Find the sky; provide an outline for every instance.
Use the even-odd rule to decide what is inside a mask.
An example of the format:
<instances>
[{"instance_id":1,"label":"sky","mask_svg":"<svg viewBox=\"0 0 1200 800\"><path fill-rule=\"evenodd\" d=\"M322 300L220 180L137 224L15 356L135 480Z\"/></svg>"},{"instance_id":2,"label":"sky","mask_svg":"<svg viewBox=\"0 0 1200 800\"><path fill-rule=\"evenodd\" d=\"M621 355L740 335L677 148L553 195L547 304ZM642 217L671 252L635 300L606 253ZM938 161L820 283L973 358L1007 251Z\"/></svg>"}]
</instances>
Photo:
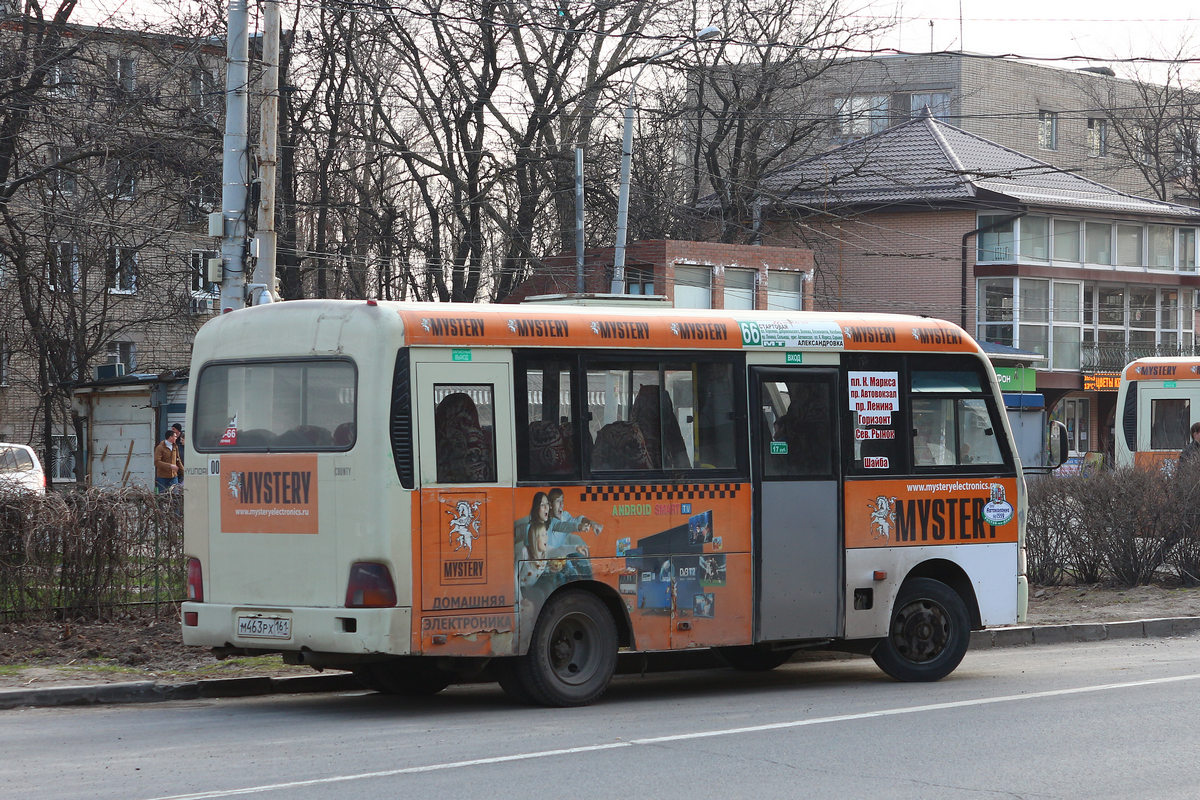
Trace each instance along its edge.
<instances>
[{"instance_id":1,"label":"sky","mask_svg":"<svg viewBox=\"0 0 1200 800\"><path fill-rule=\"evenodd\" d=\"M1065 56L1089 56L1099 61L1136 57L1173 58L1186 41L1192 43L1183 50L1200 61L1200 3L1183 0L1142 0L1136 3L1107 0L943 0L863 0L868 16L897 17L903 22L879 42L880 46L920 52L935 50L963 50L992 54L1016 54L1040 59L1061 58ZM1193 77L1200 78L1200 68L1193 68ZM1120 64L1112 67L1122 74ZM1071 68L1072 61L1060 65Z\"/></svg>"}]
</instances>

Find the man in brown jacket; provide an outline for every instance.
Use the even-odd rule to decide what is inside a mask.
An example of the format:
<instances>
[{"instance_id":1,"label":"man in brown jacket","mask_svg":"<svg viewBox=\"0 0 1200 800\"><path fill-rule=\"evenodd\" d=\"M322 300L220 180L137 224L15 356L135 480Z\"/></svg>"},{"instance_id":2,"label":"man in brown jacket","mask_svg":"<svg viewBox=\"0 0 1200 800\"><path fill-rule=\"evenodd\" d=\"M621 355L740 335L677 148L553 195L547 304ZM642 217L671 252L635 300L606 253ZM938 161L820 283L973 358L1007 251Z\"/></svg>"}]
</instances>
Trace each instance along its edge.
<instances>
[{"instance_id":1,"label":"man in brown jacket","mask_svg":"<svg viewBox=\"0 0 1200 800\"><path fill-rule=\"evenodd\" d=\"M178 483L182 472L182 466L177 462L176 443L178 431L169 429L164 439L155 447L154 455L156 478L156 488L159 493L167 492Z\"/></svg>"}]
</instances>

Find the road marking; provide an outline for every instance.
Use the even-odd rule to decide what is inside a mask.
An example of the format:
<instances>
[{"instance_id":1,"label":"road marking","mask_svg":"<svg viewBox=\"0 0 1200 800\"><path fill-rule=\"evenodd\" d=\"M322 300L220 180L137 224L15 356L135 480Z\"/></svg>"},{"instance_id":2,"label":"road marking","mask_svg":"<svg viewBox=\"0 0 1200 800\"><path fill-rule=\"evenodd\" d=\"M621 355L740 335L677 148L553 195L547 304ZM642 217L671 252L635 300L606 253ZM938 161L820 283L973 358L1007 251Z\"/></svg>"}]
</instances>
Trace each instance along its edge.
<instances>
[{"instance_id":1,"label":"road marking","mask_svg":"<svg viewBox=\"0 0 1200 800\"><path fill-rule=\"evenodd\" d=\"M474 759L387 770L248 787L159 797L151 800L207 800L370 779L448 770L477 766L577 754L722 736L738 735L835 723L1011 702L1166 684L1200 679L1200 674L1186 675L1021 694L949 702L740 727L635 739L608 743Z\"/></svg>"}]
</instances>

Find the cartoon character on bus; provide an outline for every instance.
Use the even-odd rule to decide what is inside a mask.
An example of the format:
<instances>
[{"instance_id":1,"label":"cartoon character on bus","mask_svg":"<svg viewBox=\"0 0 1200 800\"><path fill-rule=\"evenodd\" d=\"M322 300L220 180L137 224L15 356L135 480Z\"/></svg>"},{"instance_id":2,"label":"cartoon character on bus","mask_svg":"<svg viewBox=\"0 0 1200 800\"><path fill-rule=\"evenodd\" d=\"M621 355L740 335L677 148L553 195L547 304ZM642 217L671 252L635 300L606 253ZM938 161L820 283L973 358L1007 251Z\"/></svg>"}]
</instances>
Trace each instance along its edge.
<instances>
[{"instance_id":1,"label":"cartoon character on bus","mask_svg":"<svg viewBox=\"0 0 1200 800\"><path fill-rule=\"evenodd\" d=\"M891 529L896 520L895 515L896 498L890 498L880 495L871 503L867 504L870 514L870 523L873 538L889 541Z\"/></svg>"},{"instance_id":2,"label":"cartoon character on bus","mask_svg":"<svg viewBox=\"0 0 1200 800\"><path fill-rule=\"evenodd\" d=\"M448 510L446 513L451 515L450 530L454 552L465 549L469 557L472 551L474 541L479 537L480 520L475 516L481 501L471 502L461 500L456 503L453 511Z\"/></svg>"}]
</instances>

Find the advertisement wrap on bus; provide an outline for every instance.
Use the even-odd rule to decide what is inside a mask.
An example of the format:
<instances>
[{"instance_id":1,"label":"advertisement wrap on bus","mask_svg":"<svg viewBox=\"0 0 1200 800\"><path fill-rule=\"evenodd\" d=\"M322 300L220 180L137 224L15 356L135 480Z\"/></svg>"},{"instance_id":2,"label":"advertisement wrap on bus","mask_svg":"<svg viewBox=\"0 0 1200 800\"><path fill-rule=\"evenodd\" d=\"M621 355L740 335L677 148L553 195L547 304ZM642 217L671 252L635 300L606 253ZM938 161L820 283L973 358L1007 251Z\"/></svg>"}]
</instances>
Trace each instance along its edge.
<instances>
[{"instance_id":1,"label":"advertisement wrap on bus","mask_svg":"<svg viewBox=\"0 0 1200 800\"><path fill-rule=\"evenodd\" d=\"M1028 592L1023 566L1025 488L993 370L973 339L949 322L904 316L617 308L300 301L233 312L209 322L196 339L190 400L194 462L210 465L184 495L189 600L183 604L184 641L225 654L279 652L291 663L352 670L366 686L388 693L424 695L461 680L493 679L521 701L552 705L591 703L607 689L619 653L712 648L735 669L768 669L808 647L867 653L899 680L938 680L958 666L972 629L1022 621Z\"/></svg>"}]
</instances>

